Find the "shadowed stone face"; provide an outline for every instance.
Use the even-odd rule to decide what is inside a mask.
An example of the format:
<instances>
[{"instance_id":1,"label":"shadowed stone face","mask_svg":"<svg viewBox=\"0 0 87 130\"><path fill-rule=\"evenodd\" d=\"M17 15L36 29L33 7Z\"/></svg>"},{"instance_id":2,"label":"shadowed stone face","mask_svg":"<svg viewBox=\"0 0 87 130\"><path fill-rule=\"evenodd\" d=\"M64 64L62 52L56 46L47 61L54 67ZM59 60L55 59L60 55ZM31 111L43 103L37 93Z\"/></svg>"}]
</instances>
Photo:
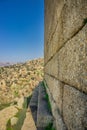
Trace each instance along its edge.
<instances>
[{"instance_id":1,"label":"shadowed stone face","mask_svg":"<svg viewBox=\"0 0 87 130\"><path fill-rule=\"evenodd\" d=\"M62 112L62 100L63 94L62 96L63 92L63 83L62 83L54 78L53 78L46 74L45 76L47 84L49 87L49 89L53 96L53 98L60 112L61 114Z\"/></svg>"}]
</instances>

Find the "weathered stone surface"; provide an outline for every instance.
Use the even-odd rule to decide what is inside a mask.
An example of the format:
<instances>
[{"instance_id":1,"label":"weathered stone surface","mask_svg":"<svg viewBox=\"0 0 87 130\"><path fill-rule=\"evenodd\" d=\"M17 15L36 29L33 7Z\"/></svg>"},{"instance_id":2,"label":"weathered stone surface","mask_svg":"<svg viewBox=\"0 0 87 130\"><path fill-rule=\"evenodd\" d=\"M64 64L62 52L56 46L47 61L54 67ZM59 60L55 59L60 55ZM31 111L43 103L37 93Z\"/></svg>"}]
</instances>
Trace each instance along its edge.
<instances>
[{"instance_id":1,"label":"weathered stone surface","mask_svg":"<svg viewBox=\"0 0 87 130\"><path fill-rule=\"evenodd\" d=\"M12 117L11 120L11 126L15 125L17 123L18 119L17 117Z\"/></svg>"},{"instance_id":2,"label":"weathered stone surface","mask_svg":"<svg viewBox=\"0 0 87 130\"><path fill-rule=\"evenodd\" d=\"M66 41L66 40L71 38L75 33L79 31L79 29L83 26L84 22L84 19L87 18L87 0L65 0L64 6L62 12L62 18L63 22L62 20L63 24L63 33L64 41Z\"/></svg>"},{"instance_id":3,"label":"weathered stone surface","mask_svg":"<svg viewBox=\"0 0 87 130\"><path fill-rule=\"evenodd\" d=\"M63 41L62 28L62 19L61 14L64 4L64 0L53 0L55 1L50 0L50 2L46 0L45 1L45 63L49 60L47 59L51 59L50 58L57 50L57 49L61 47L63 42L61 41Z\"/></svg>"},{"instance_id":4,"label":"weathered stone surface","mask_svg":"<svg viewBox=\"0 0 87 130\"><path fill-rule=\"evenodd\" d=\"M44 51L45 55L45 79L47 83L48 87L48 92L50 99L50 100L52 107L52 111L55 121L55 125L57 129L58 130L64 130L65 126L64 128L64 121L66 125L68 130L87 130L87 78L87 0L49 0L51 1L45 0L45 47ZM65 84L71 85L69 86L65 85L65 88L64 85Z\"/></svg>"},{"instance_id":5,"label":"weathered stone surface","mask_svg":"<svg viewBox=\"0 0 87 130\"><path fill-rule=\"evenodd\" d=\"M62 113L62 103L63 89L63 83L62 83L54 78L50 77L52 76L46 75L45 74L45 78L50 91L56 104L59 109L60 113Z\"/></svg>"},{"instance_id":6,"label":"weathered stone surface","mask_svg":"<svg viewBox=\"0 0 87 130\"><path fill-rule=\"evenodd\" d=\"M58 107L55 102L49 89L48 87L47 90L49 97L51 105L53 117L54 117L54 125L56 128L56 130L66 130L66 126L63 121L62 117L58 109Z\"/></svg>"},{"instance_id":7,"label":"weathered stone surface","mask_svg":"<svg viewBox=\"0 0 87 130\"><path fill-rule=\"evenodd\" d=\"M87 129L87 95L84 94L74 88L71 87L67 85L65 85L64 88L63 104L63 114L64 120L68 128L68 130L83 130Z\"/></svg>"},{"instance_id":8,"label":"weathered stone surface","mask_svg":"<svg viewBox=\"0 0 87 130\"><path fill-rule=\"evenodd\" d=\"M25 97L21 97L18 101L17 106L20 110L21 109L23 108L24 98Z\"/></svg>"},{"instance_id":9,"label":"weathered stone surface","mask_svg":"<svg viewBox=\"0 0 87 130\"><path fill-rule=\"evenodd\" d=\"M45 63L47 63L47 62L56 52L57 51L62 47L64 43L74 35L83 27L84 23L84 19L87 18L87 1L85 0L54 0L55 1L50 0L50 2L45 0Z\"/></svg>"},{"instance_id":10,"label":"weathered stone surface","mask_svg":"<svg viewBox=\"0 0 87 130\"><path fill-rule=\"evenodd\" d=\"M58 74L58 62L57 58L58 60L58 55L55 55L47 64L45 67L44 71L46 72L44 73L47 73L51 75L52 75L57 78Z\"/></svg>"},{"instance_id":11,"label":"weathered stone surface","mask_svg":"<svg viewBox=\"0 0 87 130\"><path fill-rule=\"evenodd\" d=\"M64 47L59 51L58 56L58 62L59 66L58 64L59 70L58 75L58 79L65 82L65 83L70 84L70 85L75 87L87 93L87 24L76 36L66 43Z\"/></svg>"},{"instance_id":12,"label":"weathered stone surface","mask_svg":"<svg viewBox=\"0 0 87 130\"><path fill-rule=\"evenodd\" d=\"M6 130L6 126L8 121L11 117L16 116L14 115L18 112L18 108L17 110L16 106L12 106L8 107L0 111L0 130Z\"/></svg>"},{"instance_id":13,"label":"weathered stone surface","mask_svg":"<svg viewBox=\"0 0 87 130\"><path fill-rule=\"evenodd\" d=\"M43 127L41 128L48 126L49 123L52 123L53 119L53 118L50 111L48 107L48 103L46 97L46 91L43 85L40 85L39 88L39 93L38 100L38 104L37 117L37 127Z\"/></svg>"}]
</instances>

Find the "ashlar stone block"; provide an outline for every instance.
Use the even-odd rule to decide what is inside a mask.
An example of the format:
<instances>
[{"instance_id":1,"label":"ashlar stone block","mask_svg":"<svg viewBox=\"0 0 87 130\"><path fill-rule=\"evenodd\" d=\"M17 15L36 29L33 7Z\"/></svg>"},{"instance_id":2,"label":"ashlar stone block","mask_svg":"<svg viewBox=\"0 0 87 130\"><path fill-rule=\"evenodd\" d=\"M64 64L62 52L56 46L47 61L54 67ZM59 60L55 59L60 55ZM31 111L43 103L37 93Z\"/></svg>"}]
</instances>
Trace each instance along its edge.
<instances>
[{"instance_id":1,"label":"ashlar stone block","mask_svg":"<svg viewBox=\"0 0 87 130\"><path fill-rule=\"evenodd\" d=\"M63 115L65 123L68 128L68 130L86 130L87 128L87 95L85 95L85 94L70 86L66 85L64 87L63 103Z\"/></svg>"}]
</instances>

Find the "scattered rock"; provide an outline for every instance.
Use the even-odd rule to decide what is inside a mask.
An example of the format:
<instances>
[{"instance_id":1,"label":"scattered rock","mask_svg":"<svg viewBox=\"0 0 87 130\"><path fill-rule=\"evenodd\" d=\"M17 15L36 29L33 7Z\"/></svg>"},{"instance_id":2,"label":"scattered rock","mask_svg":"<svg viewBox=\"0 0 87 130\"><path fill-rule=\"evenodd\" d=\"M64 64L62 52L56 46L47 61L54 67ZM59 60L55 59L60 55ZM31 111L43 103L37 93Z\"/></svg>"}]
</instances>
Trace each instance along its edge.
<instances>
[{"instance_id":1,"label":"scattered rock","mask_svg":"<svg viewBox=\"0 0 87 130\"><path fill-rule=\"evenodd\" d=\"M11 126L13 126L17 123L18 119L17 117L12 117L11 120Z\"/></svg>"},{"instance_id":2,"label":"scattered rock","mask_svg":"<svg viewBox=\"0 0 87 130\"><path fill-rule=\"evenodd\" d=\"M28 61L24 63L15 64L10 66L0 67L0 103L3 103L14 102L14 99L17 98L19 99L20 97L24 96L26 97L30 95L35 87L36 86L39 84L37 83L43 79L43 59L39 58L41 59L31 60L33 61Z\"/></svg>"},{"instance_id":3,"label":"scattered rock","mask_svg":"<svg viewBox=\"0 0 87 130\"><path fill-rule=\"evenodd\" d=\"M24 98L25 97L21 97L18 101L17 105L19 109L22 109L23 108Z\"/></svg>"}]
</instances>

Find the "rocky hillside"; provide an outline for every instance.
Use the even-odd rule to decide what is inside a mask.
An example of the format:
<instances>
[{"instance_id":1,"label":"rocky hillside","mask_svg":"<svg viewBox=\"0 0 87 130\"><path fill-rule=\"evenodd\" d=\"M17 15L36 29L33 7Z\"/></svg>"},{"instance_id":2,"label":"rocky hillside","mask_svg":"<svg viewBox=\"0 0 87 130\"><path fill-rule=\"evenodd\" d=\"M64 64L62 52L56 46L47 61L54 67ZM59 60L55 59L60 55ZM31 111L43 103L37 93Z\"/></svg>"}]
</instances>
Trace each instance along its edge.
<instances>
[{"instance_id":1,"label":"rocky hillside","mask_svg":"<svg viewBox=\"0 0 87 130\"><path fill-rule=\"evenodd\" d=\"M1 106L3 104L12 103L14 102L23 96L24 97L26 97L32 94L32 92L35 87L39 82L40 81L43 79L43 66L44 62L43 59L39 58L41 59L31 60L33 61L28 61L24 63L12 65L10 66L0 67L0 102Z\"/></svg>"}]
</instances>

